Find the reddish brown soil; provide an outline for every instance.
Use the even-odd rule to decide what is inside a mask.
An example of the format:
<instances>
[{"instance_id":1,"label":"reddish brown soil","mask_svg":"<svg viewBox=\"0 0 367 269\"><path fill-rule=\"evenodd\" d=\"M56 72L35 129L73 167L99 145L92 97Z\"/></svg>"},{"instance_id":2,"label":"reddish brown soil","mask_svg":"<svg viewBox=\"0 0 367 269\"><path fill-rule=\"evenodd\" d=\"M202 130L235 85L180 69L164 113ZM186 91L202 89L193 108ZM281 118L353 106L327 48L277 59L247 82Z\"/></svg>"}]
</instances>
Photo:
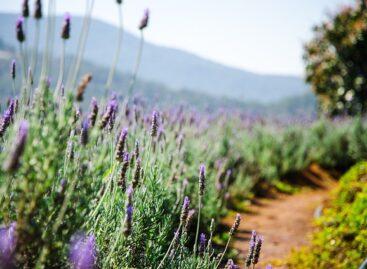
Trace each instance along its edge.
<instances>
[{"instance_id":1,"label":"reddish brown soil","mask_svg":"<svg viewBox=\"0 0 367 269\"><path fill-rule=\"evenodd\" d=\"M308 236L313 229L313 221L315 217L315 212L317 208L324 205L329 198L331 189L336 185L335 181L330 174L323 170L318 165L311 165L309 169L302 173L303 180L310 181L308 185L313 187L303 187L300 192L292 195L280 194L276 194L271 198L258 198L254 200L248 208L248 212L242 214L242 223L232 242L232 248L237 249L240 253L238 263L243 264L248 247L248 240L253 229L265 237L261 259L261 264L276 263L287 257L292 249L307 245L308 241ZM227 225L231 225L234 216L230 216L223 221ZM275 266L275 268L285 268L287 267Z\"/></svg>"}]
</instances>

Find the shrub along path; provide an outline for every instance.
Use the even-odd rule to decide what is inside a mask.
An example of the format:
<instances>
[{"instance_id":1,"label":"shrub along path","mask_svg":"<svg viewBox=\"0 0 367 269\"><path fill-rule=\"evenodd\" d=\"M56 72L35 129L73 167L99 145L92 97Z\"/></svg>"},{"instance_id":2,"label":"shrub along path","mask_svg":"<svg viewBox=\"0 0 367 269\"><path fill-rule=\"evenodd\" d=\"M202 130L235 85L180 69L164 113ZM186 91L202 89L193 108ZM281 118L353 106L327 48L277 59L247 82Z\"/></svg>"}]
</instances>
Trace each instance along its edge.
<instances>
[{"instance_id":1,"label":"shrub along path","mask_svg":"<svg viewBox=\"0 0 367 269\"><path fill-rule=\"evenodd\" d=\"M256 229L258 233L264 236L264 243L261 258L261 264L266 264L271 262L277 268L287 268L279 266L280 261L288 256L291 250L307 244L309 234L313 228L313 221L322 207L329 200L330 192L336 185L336 181L331 175L316 165L311 165L309 169L300 174L303 182L309 183L307 187L303 187L300 192L292 195L280 194L276 194L271 198L258 198L254 200L248 208L248 211L242 214L242 223L232 243L232 247L240 252L239 259L239 264L243 265L247 254L248 244L252 229ZM224 220L224 224L231 225L232 219L230 216Z\"/></svg>"}]
</instances>

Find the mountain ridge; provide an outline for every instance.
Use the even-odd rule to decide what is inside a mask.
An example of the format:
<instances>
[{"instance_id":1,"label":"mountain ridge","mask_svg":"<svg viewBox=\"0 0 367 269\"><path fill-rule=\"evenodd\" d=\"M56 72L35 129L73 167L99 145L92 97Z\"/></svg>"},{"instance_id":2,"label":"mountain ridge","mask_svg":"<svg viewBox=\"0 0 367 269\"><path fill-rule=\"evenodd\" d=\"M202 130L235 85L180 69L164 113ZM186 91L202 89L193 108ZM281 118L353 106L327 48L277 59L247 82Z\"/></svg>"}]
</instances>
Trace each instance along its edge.
<instances>
[{"instance_id":1,"label":"mountain ridge","mask_svg":"<svg viewBox=\"0 0 367 269\"><path fill-rule=\"evenodd\" d=\"M245 102L252 101L267 103L306 93L308 88L301 78L294 76L257 74L253 72L231 67L179 49L162 46L146 42L139 76L146 80L162 83L174 90L188 89L218 97L226 97L238 99ZM85 59L93 63L107 68L112 61L114 51L117 38L117 27L93 18L85 53ZM131 72L134 65L139 39L125 30L121 58L118 68L123 72ZM0 22L1 28L0 37L10 45L15 46L16 42L14 31L14 25L17 15L12 13L0 13ZM72 17L72 37L67 46L67 54L74 54L77 45L78 35L81 29L82 17ZM32 44L33 23L29 23L29 40L28 44ZM60 43L56 38L55 47L56 57L60 53ZM57 17L56 24L57 30L62 26L62 17ZM44 26L40 38L44 37ZM109 50L104 49L106 45L111 46Z\"/></svg>"}]
</instances>

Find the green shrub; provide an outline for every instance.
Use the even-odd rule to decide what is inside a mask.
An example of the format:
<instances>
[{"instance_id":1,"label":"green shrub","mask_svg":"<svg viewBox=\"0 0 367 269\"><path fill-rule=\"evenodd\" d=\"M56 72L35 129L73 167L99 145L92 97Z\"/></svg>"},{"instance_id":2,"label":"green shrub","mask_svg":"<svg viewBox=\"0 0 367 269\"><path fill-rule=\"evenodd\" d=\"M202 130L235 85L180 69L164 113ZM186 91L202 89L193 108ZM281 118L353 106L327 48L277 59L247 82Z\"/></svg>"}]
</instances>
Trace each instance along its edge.
<instances>
[{"instance_id":1,"label":"green shrub","mask_svg":"<svg viewBox=\"0 0 367 269\"><path fill-rule=\"evenodd\" d=\"M332 268L338 269L357 268L367 256L367 243L366 239L367 233L367 188L366 184L367 168L367 161L356 165L351 169L341 178L340 185L330 208L326 210L324 215L317 221L318 229L312 236L312 241L311 245L298 252L292 254L289 264L291 268L323 268L327 269Z\"/></svg>"}]
</instances>

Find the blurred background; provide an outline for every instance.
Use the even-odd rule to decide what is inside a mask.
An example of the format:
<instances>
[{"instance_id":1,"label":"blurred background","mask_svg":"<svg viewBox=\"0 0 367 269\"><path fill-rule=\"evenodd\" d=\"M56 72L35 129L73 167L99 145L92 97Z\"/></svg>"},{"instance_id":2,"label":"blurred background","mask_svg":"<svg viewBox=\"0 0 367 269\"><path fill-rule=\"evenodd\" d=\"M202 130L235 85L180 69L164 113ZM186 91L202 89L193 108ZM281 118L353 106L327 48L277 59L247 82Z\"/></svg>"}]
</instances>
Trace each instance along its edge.
<instances>
[{"instance_id":1,"label":"blurred background","mask_svg":"<svg viewBox=\"0 0 367 269\"><path fill-rule=\"evenodd\" d=\"M224 108L239 109L258 114L269 113L279 115L316 115L318 110L317 100L311 92L311 86L305 82L307 74L303 57L306 53L304 47L315 35L312 28L333 17L348 6L356 6L356 2L351 0L327 0L293 1L289 0L269 1L252 1L234 0L223 2L185 0L175 1L159 0L154 1L140 0L123 2L124 32L122 52L118 65L119 72L113 86L116 92L123 94L134 66L139 43L139 33L137 26L145 7L151 10L151 18L149 28L145 33L145 44L137 89L137 94L146 97L155 104L178 104L191 105L199 109L211 109ZM94 73L93 91L89 91L89 95L103 93L102 86L115 52L106 46L117 42L117 32L118 16L115 1L96 1L93 13L93 19L86 48L83 71ZM18 16L22 0L16 1L1 1L0 6L0 57L2 69L9 69L9 62L18 47L14 31L14 24ZM75 54L85 8L85 1L68 1L57 2L57 29L61 28L63 13L70 12L72 16L72 37L66 48L67 54L70 58ZM0 92L5 93L10 91L6 72L0 72L2 76L0 80ZM55 33L54 57L59 57L61 44ZM28 46L32 46L34 26L30 20ZM42 52L44 42L41 42L40 48ZM44 37L44 26L40 37ZM48 6L44 6L44 14Z\"/></svg>"}]
</instances>

